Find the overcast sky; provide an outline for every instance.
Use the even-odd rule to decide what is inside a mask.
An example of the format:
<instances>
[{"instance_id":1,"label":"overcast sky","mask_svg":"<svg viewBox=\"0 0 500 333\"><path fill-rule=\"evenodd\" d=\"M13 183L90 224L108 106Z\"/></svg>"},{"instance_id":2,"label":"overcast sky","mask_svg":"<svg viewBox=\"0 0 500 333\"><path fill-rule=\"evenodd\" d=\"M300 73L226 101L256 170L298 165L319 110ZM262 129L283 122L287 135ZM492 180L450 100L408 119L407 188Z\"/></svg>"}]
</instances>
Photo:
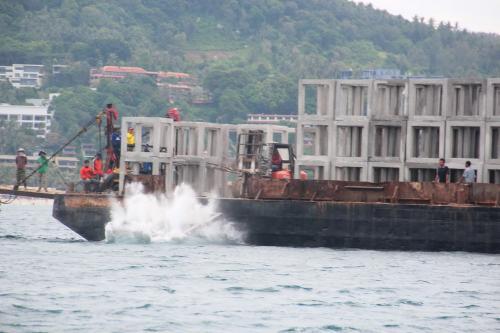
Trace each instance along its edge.
<instances>
[{"instance_id":1,"label":"overcast sky","mask_svg":"<svg viewBox=\"0 0 500 333\"><path fill-rule=\"evenodd\" d=\"M376 8L386 10L392 14L401 15L407 19L411 19L416 15L427 18L433 17L437 22L442 21L458 22L461 27L471 31L484 32L492 32L500 34L500 0L402 0L354 0L355 2L370 3Z\"/></svg>"}]
</instances>

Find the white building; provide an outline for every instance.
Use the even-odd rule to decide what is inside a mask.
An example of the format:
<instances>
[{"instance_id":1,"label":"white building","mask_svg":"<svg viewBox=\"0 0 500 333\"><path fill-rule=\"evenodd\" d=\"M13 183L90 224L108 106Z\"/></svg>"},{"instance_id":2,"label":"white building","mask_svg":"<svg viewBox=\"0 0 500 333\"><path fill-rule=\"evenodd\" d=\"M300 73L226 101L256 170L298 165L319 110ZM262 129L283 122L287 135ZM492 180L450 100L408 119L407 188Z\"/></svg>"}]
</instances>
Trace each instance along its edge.
<instances>
[{"instance_id":1,"label":"white building","mask_svg":"<svg viewBox=\"0 0 500 333\"><path fill-rule=\"evenodd\" d=\"M0 66L0 81L8 81L16 88L30 87L33 88L40 88L42 84L44 67L43 65L29 64L14 64L11 66Z\"/></svg>"},{"instance_id":2,"label":"white building","mask_svg":"<svg viewBox=\"0 0 500 333\"><path fill-rule=\"evenodd\" d=\"M267 114L248 114L247 117L247 123L252 124L278 124L284 122L296 123L299 116L295 115L289 115Z\"/></svg>"},{"instance_id":3,"label":"white building","mask_svg":"<svg viewBox=\"0 0 500 333\"><path fill-rule=\"evenodd\" d=\"M51 122L53 114L49 110L49 106L28 106L20 105L0 104L0 122L12 121L16 121L23 127L32 129L36 131L37 137L45 138L46 134L50 131Z\"/></svg>"}]
</instances>

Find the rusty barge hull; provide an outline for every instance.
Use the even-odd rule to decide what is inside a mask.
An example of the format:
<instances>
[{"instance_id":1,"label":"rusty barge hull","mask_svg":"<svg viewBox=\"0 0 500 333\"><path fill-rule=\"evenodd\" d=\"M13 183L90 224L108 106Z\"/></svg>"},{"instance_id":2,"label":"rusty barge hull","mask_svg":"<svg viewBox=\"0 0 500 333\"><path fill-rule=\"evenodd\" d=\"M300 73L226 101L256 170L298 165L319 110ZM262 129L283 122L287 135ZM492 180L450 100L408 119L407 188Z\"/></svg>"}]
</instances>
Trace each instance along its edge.
<instances>
[{"instance_id":1,"label":"rusty barge hull","mask_svg":"<svg viewBox=\"0 0 500 333\"><path fill-rule=\"evenodd\" d=\"M389 203L313 201L298 200L242 199L217 199L218 210L240 230L244 231L246 244L274 246L349 248L370 249L424 251L463 251L489 253L500 253L500 208L465 205L438 205ZM89 241L100 241L105 239L105 225L110 219L111 202L109 196L96 194L67 194L56 196L54 201L53 216L65 225Z\"/></svg>"}]
</instances>

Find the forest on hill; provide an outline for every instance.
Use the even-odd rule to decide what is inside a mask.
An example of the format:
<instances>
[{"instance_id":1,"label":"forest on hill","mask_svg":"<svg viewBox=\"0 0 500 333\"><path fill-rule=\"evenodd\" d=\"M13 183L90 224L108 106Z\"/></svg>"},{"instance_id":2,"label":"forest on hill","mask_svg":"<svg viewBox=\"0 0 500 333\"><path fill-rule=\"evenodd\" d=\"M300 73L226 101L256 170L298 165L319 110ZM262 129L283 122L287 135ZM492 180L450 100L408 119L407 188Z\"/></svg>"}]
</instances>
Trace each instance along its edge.
<instances>
[{"instance_id":1,"label":"forest on hill","mask_svg":"<svg viewBox=\"0 0 500 333\"><path fill-rule=\"evenodd\" d=\"M140 66L149 70L180 71L194 74L213 95L213 105L206 107L196 107L185 103L180 105L187 119L226 122L244 121L247 113L296 113L296 85L299 78L334 78L337 72L345 69L396 68L405 73L416 75L473 76L500 76L500 36L495 34L471 33L452 22L438 22L416 17L412 21L363 5L344 0L113 0L0 0L0 66L16 63L68 64L67 82L57 84L50 80L42 92L63 92L53 105L57 109L55 129L65 137L77 127L79 120L89 119L107 102L114 102L124 115L163 115L167 104L152 82L142 79L132 79L119 82L102 82L96 92L86 87L88 69L93 66L112 65ZM20 95L1 87L0 103Z\"/></svg>"}]
</instances>

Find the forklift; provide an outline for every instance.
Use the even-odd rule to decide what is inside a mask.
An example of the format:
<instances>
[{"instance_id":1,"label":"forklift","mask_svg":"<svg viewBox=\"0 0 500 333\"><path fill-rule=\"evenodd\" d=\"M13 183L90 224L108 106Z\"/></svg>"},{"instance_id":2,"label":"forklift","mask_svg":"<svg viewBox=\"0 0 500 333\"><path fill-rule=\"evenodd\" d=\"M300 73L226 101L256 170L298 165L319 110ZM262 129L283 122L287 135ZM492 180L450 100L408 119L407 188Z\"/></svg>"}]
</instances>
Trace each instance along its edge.
<instances>
[{"instance_id":1,"label":"forklift","mask_svg":"<svg viewBox=\"0 0 500 333\"><path fill-rule=\"evenodd\" d=\"M295 156L291 145L282 143L268 143L264 142L264 132L261 130L250 130L238 135L236 159L236 169L246 175L253 176L253 175L265 178L278 179L293 179L293 175L295 163Z\"/></svg>"}]
</instances>

